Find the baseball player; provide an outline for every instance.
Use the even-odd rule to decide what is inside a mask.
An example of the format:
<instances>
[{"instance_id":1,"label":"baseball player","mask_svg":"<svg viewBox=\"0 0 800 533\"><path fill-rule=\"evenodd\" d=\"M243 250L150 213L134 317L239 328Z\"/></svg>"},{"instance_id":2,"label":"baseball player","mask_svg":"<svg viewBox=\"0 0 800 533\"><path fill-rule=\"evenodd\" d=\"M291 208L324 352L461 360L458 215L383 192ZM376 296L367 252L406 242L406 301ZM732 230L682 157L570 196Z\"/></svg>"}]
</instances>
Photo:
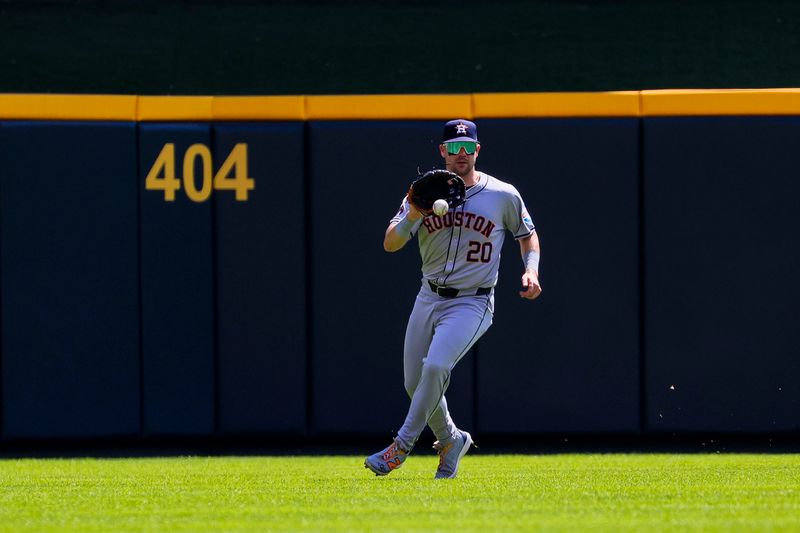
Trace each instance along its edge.
<instances>
[{"instance_id":1,"label":"baseball player","mask_svg":"<svg viewBox=\"0 0 800 533\"><path fill-rule=\"evenodd\" d=\"M538 277L540 247L534 224L519 193L513 186L476 169L475 164L481 148L475 123L459 118L445 123L439 150L447 169L461 177L466 187L465 202L440 216L421 211L405 198L385 232L384 249L390 253L400 249L417 234L422 263L422 284L407 326L404 347L404 369L405 387L411 400L407 416L394 441L385 449L366 458L364 465L378 475L386 475L403 464L427 424L438 440L433 444L440 458L435 479L456 477L460 461L472 444L471 434L456 427L450 415L444 394L454 367L491 325L494 308L493 288L497 282L500 254L507 230L519 242L524 268L520 297L535 300L542 291Z\"/></svg>"}]
</instances>

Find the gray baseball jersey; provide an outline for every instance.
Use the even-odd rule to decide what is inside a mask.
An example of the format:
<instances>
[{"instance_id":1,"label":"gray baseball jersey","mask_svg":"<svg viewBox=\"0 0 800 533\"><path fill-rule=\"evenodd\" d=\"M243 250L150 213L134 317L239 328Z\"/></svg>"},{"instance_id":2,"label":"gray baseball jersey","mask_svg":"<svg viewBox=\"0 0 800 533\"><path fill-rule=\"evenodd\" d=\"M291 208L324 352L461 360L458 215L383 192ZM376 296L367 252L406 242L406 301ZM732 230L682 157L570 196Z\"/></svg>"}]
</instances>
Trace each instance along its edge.
<instances>
[{"instance_id":1,"label":"gray baseball jersey","mask_svg":"<svg viewBox=\"0 0 800 533\"><path fill-rule=\"evenodd\" d=\"M535 226L516 187L478 171L476 184L467 190L465 203L442 216L423 217L412 229L412 235L417 233L422 261L422 285L409 319L404 346L405 388L412 401L404 424L398 431L397 440L403 449L410 451L427 423L440 442L457 436L458 430L449 413L444 393L447 388L452 369L491 325L493 312L493 291L474 291L494 287L497 281L501 250L507 230L517 239L532 235ZM428 282L460 291L457 297L445 297L432 290ZM406 199L391 222L396 223L403 219L411 208Z\"/></svg>"},{"instance_id":2,"label":"gray baseball jersey","mask_svg":"<svg viewBox=\"0 0 800 533\"><path fill-rule=\"evenodd\" d=\"M463 289L494 286L497 281L501 250L507 230L517 239L528 236L534 231L535 226L518 191L514 186L484 173L478 172L478 182L467 191L465 203L442 216L429 216L419 221L412 233L417 233L422 261L423 278L441 286ZM391 222L399 222L410 208L408 200L404 199L398 212Z\"/></svg>"}]
</instances>

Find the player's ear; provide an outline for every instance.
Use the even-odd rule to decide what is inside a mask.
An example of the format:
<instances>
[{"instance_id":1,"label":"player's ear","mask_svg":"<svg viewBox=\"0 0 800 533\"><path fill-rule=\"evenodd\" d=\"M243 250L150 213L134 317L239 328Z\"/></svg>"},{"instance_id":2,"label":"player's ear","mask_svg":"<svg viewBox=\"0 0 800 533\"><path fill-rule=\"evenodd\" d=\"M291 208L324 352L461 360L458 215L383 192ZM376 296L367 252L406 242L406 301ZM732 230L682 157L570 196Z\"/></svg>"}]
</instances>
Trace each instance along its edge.
<instances>
[{"instance_id":1,"label":"player's ear","mask_svg":"<svg viewBox=\"0 0 800 533\"><path fill-rule=\"evenodd\" d=\"M444 144L440 144L439 146L440 152L441 157L446 158L447 152L446 153L446 148Z\"/></svg>"},{"instance_id":2,"label":"player's ear","mask_svg":"<svg viewBox=\"0 0 800 533\"><path fill-rule=\"evenodd\" d=\"M476 159L478 157L481 147L481 145L479 144L476 145L475 155Z\"/></svg>"}]
</instances>

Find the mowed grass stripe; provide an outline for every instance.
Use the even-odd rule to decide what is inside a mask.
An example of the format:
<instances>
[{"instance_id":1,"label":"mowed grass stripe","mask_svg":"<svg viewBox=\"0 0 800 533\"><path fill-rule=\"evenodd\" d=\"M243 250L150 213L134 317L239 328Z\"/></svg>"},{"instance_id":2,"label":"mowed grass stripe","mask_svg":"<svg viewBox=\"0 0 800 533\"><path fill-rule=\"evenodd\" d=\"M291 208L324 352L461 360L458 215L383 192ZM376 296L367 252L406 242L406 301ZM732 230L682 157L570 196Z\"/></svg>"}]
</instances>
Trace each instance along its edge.
<instances>
[{"instance_id":1,"label":"mowed grass stripe","mask_svg":"<svg viewBox=\"0 0 800 533\"><path fill-rule=\"evenodd\" d=\"M378 478L363 468L361 457L204 457L127 459L33 459L0 461L0 532L39 531L481 531L662 531L678 528L683 531L800 531L800 455L717 454L705 455L598 454L529 456L468 454L457 480L432 480L437 463L436 456L418 452L391 476Z\"/></svg>"}]
</instances>

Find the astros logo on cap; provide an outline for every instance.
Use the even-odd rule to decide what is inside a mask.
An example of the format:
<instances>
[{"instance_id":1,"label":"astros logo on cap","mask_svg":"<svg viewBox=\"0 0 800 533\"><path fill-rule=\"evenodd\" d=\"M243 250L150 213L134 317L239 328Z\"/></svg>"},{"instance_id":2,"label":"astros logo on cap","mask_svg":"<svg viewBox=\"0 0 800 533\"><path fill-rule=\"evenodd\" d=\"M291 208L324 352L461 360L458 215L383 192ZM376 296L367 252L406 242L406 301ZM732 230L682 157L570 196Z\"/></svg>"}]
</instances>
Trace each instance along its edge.
<instances>
[{"instance_id":1,"label":"astros logo on cap","mask_svg":"<svg viewBox=\"0 0 800 533\"><path fill-rule=\"evenodd\" d=\"M459 134L467 134L467 126L462 123L459 123L456 127L456 133Z\"/></svg>"}]
</instances>

